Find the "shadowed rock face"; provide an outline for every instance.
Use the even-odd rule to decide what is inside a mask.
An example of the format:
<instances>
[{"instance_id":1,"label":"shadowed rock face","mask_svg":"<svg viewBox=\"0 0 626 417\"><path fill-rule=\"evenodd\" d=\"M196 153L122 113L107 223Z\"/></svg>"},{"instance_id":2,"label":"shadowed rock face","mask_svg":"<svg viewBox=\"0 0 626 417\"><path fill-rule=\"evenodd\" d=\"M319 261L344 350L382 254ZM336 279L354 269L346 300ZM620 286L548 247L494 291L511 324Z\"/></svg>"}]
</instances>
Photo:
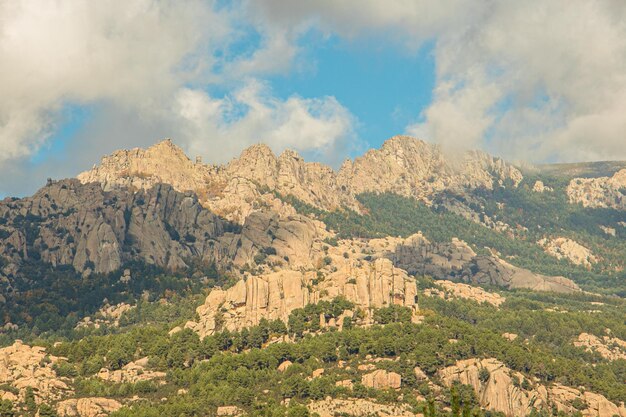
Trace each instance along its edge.
<instances>
[{"instance_id":1,"label":"shadowed rock face","mask_svg":"<svg viewBox=\"0 0 626 417\"><path fill-rule=\"evenodd\" d=\"M401 268L412 274L427 275L437 279L443 279L466 282L473 284L486 284L499 286L507 288L526 288L539 291L549 291L569 293L582 291L573 281L563 277L554 277L537 274L525 269L514 266L494 255L478 255L464 242L453 237L450 243L432 244L421 235L414 235L395 247L395 251L387 255L397 267Z\"/></svg>"},{"instance_id":2,"label":"shadowed rock face","mask_svg":"<svg viewBox=\"0 0 626 417\"><path fill-rule=\"evenodd\" d=\"M177 192L169 185L160 184L150 189L133 193L125 189L104 192L99 184L82 184L76 180L65 180L47 185L31 197L18 200L7 199L0 203L0 218L4 220L0 228L5 239L0 240L0 254L17 266L26 259L39 259L53 265L70 265L80 272L108 273L117 269L127 260L140 260L174 270L186 266L185 259L196 257L211 261L226 255L218 239L224 235L228 224L202 207L194 194Z\"/></svg>"}]
</instances>

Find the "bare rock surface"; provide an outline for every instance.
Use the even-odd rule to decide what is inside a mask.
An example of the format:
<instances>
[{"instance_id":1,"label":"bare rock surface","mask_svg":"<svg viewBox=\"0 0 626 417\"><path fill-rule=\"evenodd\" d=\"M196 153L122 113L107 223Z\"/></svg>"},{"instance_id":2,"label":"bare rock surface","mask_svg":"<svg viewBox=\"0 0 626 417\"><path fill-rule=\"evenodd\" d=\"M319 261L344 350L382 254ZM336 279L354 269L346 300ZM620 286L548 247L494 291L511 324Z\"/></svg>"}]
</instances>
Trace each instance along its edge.
<instances>
[{"instance_id":1,"label":"bare rock surface","mask_svg":"<svg viewBox=\"0 0 626 417\"><path fill-rule=\"evenodd\" d=\"M166 372L154 371L146 369L148 362L148 358L147 357L131 362L127 364L120 369L112 371L106 368L101 369L96 376L103 380L115 383L135 383L141 381L145 381L165 378Z\"/></svg>"},{"instance_id":2,"label":"bare rock surface","mask_svg":"<svg viewBox=\"0 0 626 417\"><path fill-rule=\"evenodd\" d=\"M526 269L515 266L500 258L497 254L485 255L477 255L468 244L454 237L449 243L431 243L420 233L407 238L401 242L396 241L394 245L389 245L390 251L388 257L393 260L396 266L405 270L411 274L426 275L438 279L466 282L472 284L485 284L499 286L507 288L525 288L538 291L548 291L568 293L581 292L580 288L568 278L557 276L550 276L534 273Z\"/></svg>"},{"instance_id":3,"label":"bare rock surface","mask_svg":"<svg viewBox=\"0 0 626 417\"><path fill-rule=\"evenodd\" d=\"M2 229L10 238L0 240L0 254L19 265L24 260L36 254L41 260L52 265L71 265L78 271L88 274L92 272L107 273L117 270L126 260L135 259L173 269L186 267L185 259L197 256L210 261L220 257L218 239L224 235L226 223L200 205L194 194L177 192L169 185L159 184L147 190L140 190L134 193L126 189L103 191L99 184L82 184L75 179L49 183L31 197L18 200L4 200L0 206L0 214L6 221ZM23 229L26 221L35 232L26 236Z\"/></svg>"},{"instance_id":4,"label":"bare rock surface","mask_svg":"<svg viewBox=\"0 0 626 417\"><path fill-rule=\"evenodd\" d=\"M581 265L589 267L598 262L597 257L586 247L571 239L563 237L557 237L555 238L544 238L538 241L538 245L542 247L546 253L558 259L562 259L564 258L576 265Z\"/></svg>"},{"instance_id":5,"label":"bare rock surface","mask_svg":"<svg viewBox=\"0 0 626 417\"><path fill-rule=\"evenodd\" d=\"M429 201L436 194L444 190L458 190L480 188L492 189L495 183L502 184L508 181L515 186L523 179L518 169L500 159L475 151L460 155L456 161L446 158L439 147L408 136L396 136L386 141L380 149L370 151L353 161L346 161L337 173L324 164L306 162L295 151L287 150L277 157L266 144L253 145L225 166L203 165L200 161L193 162L169 140L158 143L149 148L118 151L104 158L100 165L77 176L82 183L99 182L106 189L125 186L148 189L160 182L170 184L178 191L194 191L199 195L202 204L224 217L242 224L246 217L261 206L271 206L280 212L291 210L274 197L271 192L292 196L310 205L324 209L348 208L360 211L354 195L368 191L388 191Z\"/></svg>"},{"instance_id":6,"label":"bare rock surface","mask_svg":"<svg viewBox=\"0 0 626 417\"><path fill-rule=\"evenodd\" d=\"M446 280L437 281L437 285L441 287L444 290L439 290L435 288L425 290L424 293L431 296L437 296L444 299L448 297L473 300L479 303L486 303L497 307L506 301L506 298L496 293L486 291L481 288L461 283L457 283Z\"/></svg>"},{"instance_id":7,"label":"bare rock surface","mask_svg":"<svg viewBox=\"0 0 626 417\"><path fill-rule=\"evenodd\" d=\"M575 341L573 342L575 346L585 348L585 350L592 352L596 352L606 359L612 361L622 359L626 359L626 341L607 335L600 337L587 333L581 333Z\"/></svg>"},{"instance_id":8,"label":"bare rock surface","mask_svg":"<svg viewBox=\"0 0 626 417\"><path fill-rule=\"evenodd\" d=\"M539 193L550 192L554 190L550 187L546 186L545 185L542 181L538 180L534 183L532 190Z\"/></svg>"},{"instance_id":9,"label":"bare rock surface","mask_svg":"<svg viewBox=\"0 0 626 417\"><path fill-rule=\"evenodd\" d=\"M114 305L104 304L93 317L88 316L83 318L76 326L76 328L86 328L90 327L99 328L103 325L114 327L118 327L120 319L125 312L129 311L134 307L126 303L121 303Z\"/></svg>"},{"instance_id":10,"label":"bare rock surface","mask_svg":"<svg viewBox=\"0 0 626 417\"><path fill-rule=\"evenodd\" d=\"M187 322L187 327L199 332L201 336L212 334L220 328L235 330L256 325L263 318L270 320L279 319L287 322L290 313L309 304L342 296L370 315L372 309L394 305L402 305L417 309L417 287L414 279L408 276L405 271L394 267L389 260L381 258L371 262L363 261L347 264L334 271L329 265L322 281L316 271L281 270L258 276L251 276L241 280L228 290L214 289L208 296L204 304L197 309L200 320L196 322Z\"/></svg>"},{"instance_id":11,"label":"bare rock surface","mask_svg":"<svg viewBox=\"0 0 626 417\"><path fill-rule=\"evenodd\" d=\"M623 404L617 405L607 399L602 395L587 391L582 391L578 389L564 386L559 384L556 384L548 389L551 402L556 405L558 411L562 411L566 413L572 413L581 412L584 417L612 417L617 416L622 417L626 416L626 408ZM581 400L586 407L580 411L574 406L574 400Z\"/></svg>"},{"instance_id":12,"label":"bare rock surface","mask_svg":"<svg viewBox=\"0 0 626 417\"><path fill-rule=\"evenodd\" d=\"M457 362L454 366L445 368L439 371L439 376L445 385L450 386L456 381L473 387L482 406L495 411L499 411L508 416L527 416L533 407L540 408L546 404L547 394L543 386L537 389L525 390L513 384L512 377L517 377L519 381L524 381L525 377L520 373L511 371L502 363L495 359L470 359ZM481 369L485 374L487 378L481 378Z\"/></svg>"},{"instance_id":13,"label":"bare rock surface","mask_svg":"<svg viewBox=\"0 0 626 417\"><path fill-rule=\"evenodd\" d=\"M0 384L7 384L21 391L19 396L23 401L25 390L29 387L33 389L39 399L56 400L71 392L68 381L57 376L52 366L60 359L46 353L45 348L36 346L28 346L17 339L13 345L0 349Z\"/></svg>"},{"instance_id":14,"label":"bare rock surface","mask_svg":"<svg viewBox=\"0 0 626 417\"><path fill-rule=\"evenodd\" d=\"M588 178L575 178L571 180L567 188L567 194L571 203L581 203L584 207L605 208L612 208L620 210L626 209L626 169L622 169L610 177Z\"/></svg>"},{"instance_id":15,"label":"bare rock surface","mask_svg":"<svg viewBox=\"0 0 626 417\"><path fill-rule=\"evenodd\" d=\"M557 384L547 387L529 380L521 373L513 371L497 360L492 359L470 359L459 361L455 365L440 370L438 374L445 386L451 386L455 381L472 386L477 395L481 405L488 409L501 412L508 416L527 416L533 408L540 409L555 406L558 410L568 413L575 413L574 401L578 399L586 406L581 412L586 417L601 417L626 416L626 409L623 404L617 405L608 400L603 395Z\"/></svg>"},{"instance_id":16,"label":"bare rock surface","mask_svg":"<svg viewBox=\"0 0 626 417\"><path fill-rule=\"evenodd\" d=\"M362 384L366 387L378 389L399 389L401 386L401 375L394 372L390 372L380 369L378 369L370 373L363 375L361 380Z\"/></svg>"},{"instance_id":17,"label":"bare rock surface","mask_svg":"<svg viewBox=\"0 0 626 417\"><path fill-rule=\"evenodd\" d=\"M118 410L122 407L122 404L113 399L98 397L88 397L86 398L70 399L62 401L57 404L57 412L60 417L106 417L111 413Z\"/></svg>"}]
</instances>

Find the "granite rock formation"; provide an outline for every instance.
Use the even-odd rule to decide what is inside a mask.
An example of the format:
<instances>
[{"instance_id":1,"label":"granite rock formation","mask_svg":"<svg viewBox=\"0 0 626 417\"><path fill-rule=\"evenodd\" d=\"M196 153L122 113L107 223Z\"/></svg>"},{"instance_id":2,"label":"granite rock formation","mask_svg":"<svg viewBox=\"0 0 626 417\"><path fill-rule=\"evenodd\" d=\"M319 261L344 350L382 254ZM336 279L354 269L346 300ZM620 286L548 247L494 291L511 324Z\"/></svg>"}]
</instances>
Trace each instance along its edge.
<instances>
[{"instance_id":1,"label":"granite rock formation","mask_svg":"<svg viewBox=\"0 0 626 417\"><path fill-rule=\"evenodd\" d=\"M325 275L322 281L318 279L318 275L315 271L304 272L293 270L283 270L258 276L250 276L226 290L217 288L211 291L204 304L197 309L199 321L187 323L186 327L198 332L202 336L212 334L221 328L235 330L256 325L263 318L270 320L280 319L286 322L290 313L294 310L322 300L332 300L341 296L352 302L367 314L366 320L371 320L372 309L393 305L402 305L417 309L417 287L414 279L408 276L405 271L394 267L389 260L381 258L371 262L365 261L347 265Z\"/></svg>"},{"instance_id":2,"label":"granite rock formation","mask_svg":"<svg viewBox=\"0 0 626 417\"><path fill-rule=\"evenodd\" d=\"M116 152L104 158L101 164L79 175L79 180L84 183L97 182L105 189L129 186L148 189L161 182L170 184L178 191L195 191L203 205L223 217L241 224L249 214L261 207L271 207L280 212L291 211L272 194L290 195L312 206L328 210L347 208L360 211L355 195L368 191L379 192L389 191L430 202L436 194L446 190L460 191L478 188L492 189L495 184L510 184L517 187L523 177L519 170L502 160L477 151L468 152L455 159L446 158L440 147L407 136L396 136L386 141L380 149L370 151L353 161L346 161L337 173L323 164L306 162L295 152L288 149L277 157L267 145L258 144L244 150L240 156L224 166L211 166L192 161L168 139L144 150L138 149Z\"/></svg>"},{"instance_id":3,"label":"granite rock formation","mask_svg":"<svg viewBox=\"0 0 626 417\"><path fill-rule=\"evenodd\" d=\"M571 180L567 188L567 194L571 203L581 203L584 207L603 208L612 208L620 210L626 209L626 169L622 169L610 177L588 178L575 178Z\"/></svg>"}]
</instances>

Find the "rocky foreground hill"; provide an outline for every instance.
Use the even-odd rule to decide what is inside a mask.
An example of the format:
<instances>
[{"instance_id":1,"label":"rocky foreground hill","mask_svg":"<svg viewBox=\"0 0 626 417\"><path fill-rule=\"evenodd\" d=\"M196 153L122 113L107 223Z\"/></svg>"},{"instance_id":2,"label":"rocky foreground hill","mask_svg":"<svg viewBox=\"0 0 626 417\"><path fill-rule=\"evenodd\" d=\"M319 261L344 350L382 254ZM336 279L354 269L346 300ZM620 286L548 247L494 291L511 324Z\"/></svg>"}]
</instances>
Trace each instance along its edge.
<instances>
[{"instance_id":1,"label":"rocky foreground hill","mask_svg":"<svg viewBox=\"0 0 626 417\"><path fill-rule=\"evenodd\" d=\"M148 148L117 151L77 178L49 182L31 197L6 199L0 203L0 304L2 316L0 376L0 414L83 416L222 415L411 415L476 415L488 411L513 416L566 414L590 417L626 417L626 375L623 371L626 356L625 297L626 219L623 210L623 170L609 177L577 178L532 173L478 151L446 156L439 147L401 135L334 170L320 163L310 163L289 149L277 156L265 145L254 145L228 164L215 167L190 158L169 139Z\"/></svg>"}]
</instances>

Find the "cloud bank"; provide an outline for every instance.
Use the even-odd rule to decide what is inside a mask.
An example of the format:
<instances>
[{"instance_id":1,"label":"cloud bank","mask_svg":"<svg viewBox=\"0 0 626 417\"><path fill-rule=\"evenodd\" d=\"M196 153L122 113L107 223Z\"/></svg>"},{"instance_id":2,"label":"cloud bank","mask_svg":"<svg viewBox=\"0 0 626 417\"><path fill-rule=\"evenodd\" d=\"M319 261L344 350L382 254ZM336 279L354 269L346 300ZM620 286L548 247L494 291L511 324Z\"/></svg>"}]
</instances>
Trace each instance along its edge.
<instances>
[{"instance_id":1,"label":"cloud bank","mask_svg":"<svg viewBox=\"0 0 626 417\"><path fill-rule=\"evenodd\" d=\"M208 1L190 0L183 3L166 0L113 0L105 2L87 2L70 0L17 2L0 0L0 136L0 194L19 193L22 187L31 187L29 179L17 177L28 172L38 186L45 171L51 176L70 176L87 167L101 155L119 147L143 146L169 135L188 151L208 156L211 162L225 162L251 143L265 140L278 151L288 147L325 154L353 137L351 113L332 97L308 98L293 96L282 100L273 96L270 89L258 77L287 71L298 53L297 28L274 29L248 16L244 4L222 5ZM63 153L70 166L52 158L44 164L34 164L32 158L52 145L50 139L65 122L63 115L68 107L90 107L92 115ZM237 50L252 32L258 35L259 41L252 50ZM207 92L214 85L228 91L223 98L212 98Z\"/></svg>"},{"instance_id":2,"label":"cloud bank","mask_svg":"<svg viewBox=\"0 0 626 417\"><path fill-rule=\"evenodd\" d=\"M437 81L432 104L407 128L407 132L427 137L448 147L484 147L510 158L541 160L585 160L626 158L626 4L618 0L602 0L590 2L585 0L474 1L402 0L382 2L371 0L296 2L280 0L263 0L255 3L261 13L276 24L288 26L304 21L312 22L324 30L348 38L388 37L410 49L418 48L426 42L434 42Z\"/></svg>"},{"instance_id":3,"label":"cloud bank","mask_svg":"<svg viewBox=\"0 0 626 417\"><path fill-rule=\"evenodd\" d=\"M170 135L190 153L204 155L208 161L225 162L250 143L267 142L277 151L290 147L329 160L341 158L357 139L355 116L333 97L277 97L264 78L297 70L307 34L312 30L353 42L383 41L415 54L423 45L432 45L437 77L432 102L426 109L413 109L415 119L405 131L452 149L482 148L512 160L555 161L626 159L626 4L620 0L489 1L461 0L358 0L302 2L271 0L220 2L189 0L183 3L166 0L111 0L107 2L0 0L0 178L0 194L32 191L33 184L41 185L41 175L68 176L88 167L100 155L120 147L143 146ZM66 108L83 107L91 109L89 121L79 129L65 151L41 163L32 162L63 125ZM34 179L19 179L27 171Z\"/></svg>"}]
</instances>

